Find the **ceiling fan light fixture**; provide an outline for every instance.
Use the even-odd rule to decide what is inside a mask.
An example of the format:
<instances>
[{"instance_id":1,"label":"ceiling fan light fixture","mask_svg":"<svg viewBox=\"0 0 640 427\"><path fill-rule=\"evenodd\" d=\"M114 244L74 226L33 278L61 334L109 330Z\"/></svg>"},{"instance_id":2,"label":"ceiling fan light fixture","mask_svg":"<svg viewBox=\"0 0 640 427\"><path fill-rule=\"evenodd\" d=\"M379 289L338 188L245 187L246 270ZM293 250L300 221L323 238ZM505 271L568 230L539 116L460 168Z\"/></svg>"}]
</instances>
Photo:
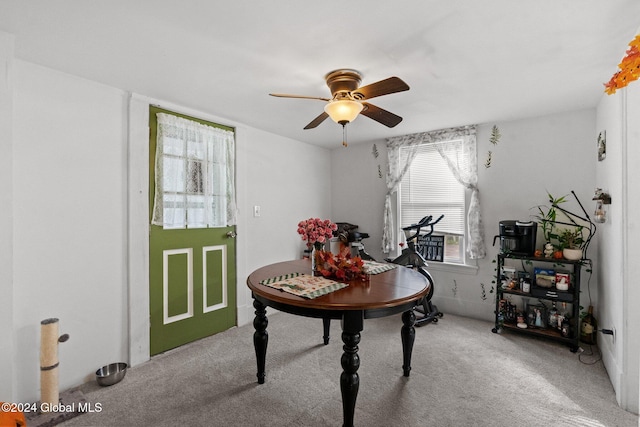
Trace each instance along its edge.
<instances>
[{"instance_id":1,"label":"ceiling fan light fixture","mask_svg":"<svg viewBox=\"0 0 640 427\"><path fill-rule=\"evenodd\" d=\"M325 104L324 110L334 122L344 125L353 121L363 109L363 104L359 102L351 100L335 100Z\"/></svg>"}]
</instances>

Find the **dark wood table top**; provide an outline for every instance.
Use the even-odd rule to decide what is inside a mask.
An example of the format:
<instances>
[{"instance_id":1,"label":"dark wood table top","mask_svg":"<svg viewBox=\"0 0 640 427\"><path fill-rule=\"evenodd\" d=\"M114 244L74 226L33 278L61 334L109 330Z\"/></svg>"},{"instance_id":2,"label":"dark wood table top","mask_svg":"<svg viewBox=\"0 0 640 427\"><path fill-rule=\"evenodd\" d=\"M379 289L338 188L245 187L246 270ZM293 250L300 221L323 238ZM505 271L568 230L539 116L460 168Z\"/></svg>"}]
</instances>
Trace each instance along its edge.
<instances>
[{"instance_id":1,"label":"dark wood table top","mask_svg":"<svg viewBox=\"0 0 640 427\"><path fill-rule=\"evenodd\" d=\"M275 263L258 269L249 275L246 283L255 295L272 302L306 309L335 311L352 310L372 311L398 308L419 300L429 292L429 283L426 278L416 271L400 266L386 272L368 276L371 280L363 281L349 281L347 287L313 299L306 299L289 293L260 284L260 281L286 274L293 273L311 274L311 261L305 259Z\"/></svg>"}]
</instances>

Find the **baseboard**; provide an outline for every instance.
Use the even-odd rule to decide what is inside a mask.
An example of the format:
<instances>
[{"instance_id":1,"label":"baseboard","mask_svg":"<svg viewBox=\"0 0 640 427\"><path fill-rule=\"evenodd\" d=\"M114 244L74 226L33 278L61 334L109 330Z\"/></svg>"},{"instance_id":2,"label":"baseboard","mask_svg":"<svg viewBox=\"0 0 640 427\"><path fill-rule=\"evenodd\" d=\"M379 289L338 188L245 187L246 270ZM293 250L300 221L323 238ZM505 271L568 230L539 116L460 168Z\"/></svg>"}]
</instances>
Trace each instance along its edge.
<instances>
[{"instance_id":1,"label":"baseboard","mask_svg":"<svg viewBox=\"0 0 640 427\"><path fill-rule=\"evenodd\" d=\"M438 308L442 312L446 314L450 314L482 320L489 321L494 321L494 317L495 305L493 297L486 300L471 301L458 298L447 297L434 295L432 301Z\"/></svg>"}]
</instances>

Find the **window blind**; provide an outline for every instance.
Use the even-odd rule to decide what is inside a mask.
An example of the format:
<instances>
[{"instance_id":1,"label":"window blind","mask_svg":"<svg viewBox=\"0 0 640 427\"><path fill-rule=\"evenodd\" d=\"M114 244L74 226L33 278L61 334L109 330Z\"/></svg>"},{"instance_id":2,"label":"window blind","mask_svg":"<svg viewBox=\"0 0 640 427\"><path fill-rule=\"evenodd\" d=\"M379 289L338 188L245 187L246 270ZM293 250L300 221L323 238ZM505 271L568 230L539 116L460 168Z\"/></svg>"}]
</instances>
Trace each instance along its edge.
<instances>
[{"instance_id":1,"label":"window blind","mask_svg":"<svg viewBox=\"0 0 640 427\"><path fill-rule=\"evenodd\" d=\"M465 227L465 189L455 178L445 161L436 149L436 143L419 145L415 158L400 183L401 219L401 228L418 222L422 218L431 214L435 220L441 215L445 215L442 221L435 226L435 231L444 234L464 235ZM400 148L400 164L406 163L408 148ZM437 143L452 146L460 145L457 140Z\"/></svg>"}]
</instances>

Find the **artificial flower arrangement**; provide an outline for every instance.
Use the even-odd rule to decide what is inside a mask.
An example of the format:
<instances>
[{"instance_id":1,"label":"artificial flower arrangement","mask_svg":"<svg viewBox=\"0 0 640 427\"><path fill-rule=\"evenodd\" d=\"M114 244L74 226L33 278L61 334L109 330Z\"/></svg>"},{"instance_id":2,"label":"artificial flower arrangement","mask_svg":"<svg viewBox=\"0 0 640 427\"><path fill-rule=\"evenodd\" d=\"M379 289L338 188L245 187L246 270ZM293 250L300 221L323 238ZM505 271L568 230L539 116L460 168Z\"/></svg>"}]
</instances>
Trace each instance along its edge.
<instances>
[{"instance_id":1,"label":"artificial flower arrangement","mask_svg":"<svg viewBox=\"0 0 640 427\"><path fill-rule=\"evenodd\" d=\"M318 218L311 218L299 222L297 231L301 236L302 240L307 242L307 246L310 248L314 246L318 249L321 249L325 242L333 236L333 232L337 230L337 225L329 220L322 220Z\"/></svg>"},{"instance_id":2,"label":"artificial flower arrangement","mask_svg":"<svg viewBox=\"0 0 640 427\"><path fill-rule=\"evenodd\" d=\"M301 235L302 240L306 242L307 247L315 249L313 261L314 269L325 277L335 278L341 280L363 280L368 277L364 270L364 263L360 257L352 257L349 248L345 247L341 249L339 254L335 256L332 252L322 250L325 242L332 237L334 232L338 229L337 225L329 220L322 220L318 218L309 218L298 223L297 233Z\"/></svg>"},{"instance_id":3,"label":"artificial flower arrangement","mask_svg":"<svg viewBox=\"0 0 640 427\"><path fill-rule=\"evenodd\" d=\"M640 78L640 33L629 44L629 48L626 52L626 56L624 57L619 65L620 70L614 74L608 83L605 83L605 92L610 95L616 92L616 90L626 87L631 82Z\"/></svg>"},{"instance_id":4,"label":"artificial flower arrangement","mask_svg":"<svg viewBox=\"0 0 640 427\"><path fill-rule=\"evenodd\" d=\"M364 261L359 257L352 257L348 247L343 247L338 255L334 255L332 252L322 251L318 254L318 259L317 263L319 272L325 277L348 281L355 280L366 280L368 276L364 269Z\"/></svg>"}]
</instances>

